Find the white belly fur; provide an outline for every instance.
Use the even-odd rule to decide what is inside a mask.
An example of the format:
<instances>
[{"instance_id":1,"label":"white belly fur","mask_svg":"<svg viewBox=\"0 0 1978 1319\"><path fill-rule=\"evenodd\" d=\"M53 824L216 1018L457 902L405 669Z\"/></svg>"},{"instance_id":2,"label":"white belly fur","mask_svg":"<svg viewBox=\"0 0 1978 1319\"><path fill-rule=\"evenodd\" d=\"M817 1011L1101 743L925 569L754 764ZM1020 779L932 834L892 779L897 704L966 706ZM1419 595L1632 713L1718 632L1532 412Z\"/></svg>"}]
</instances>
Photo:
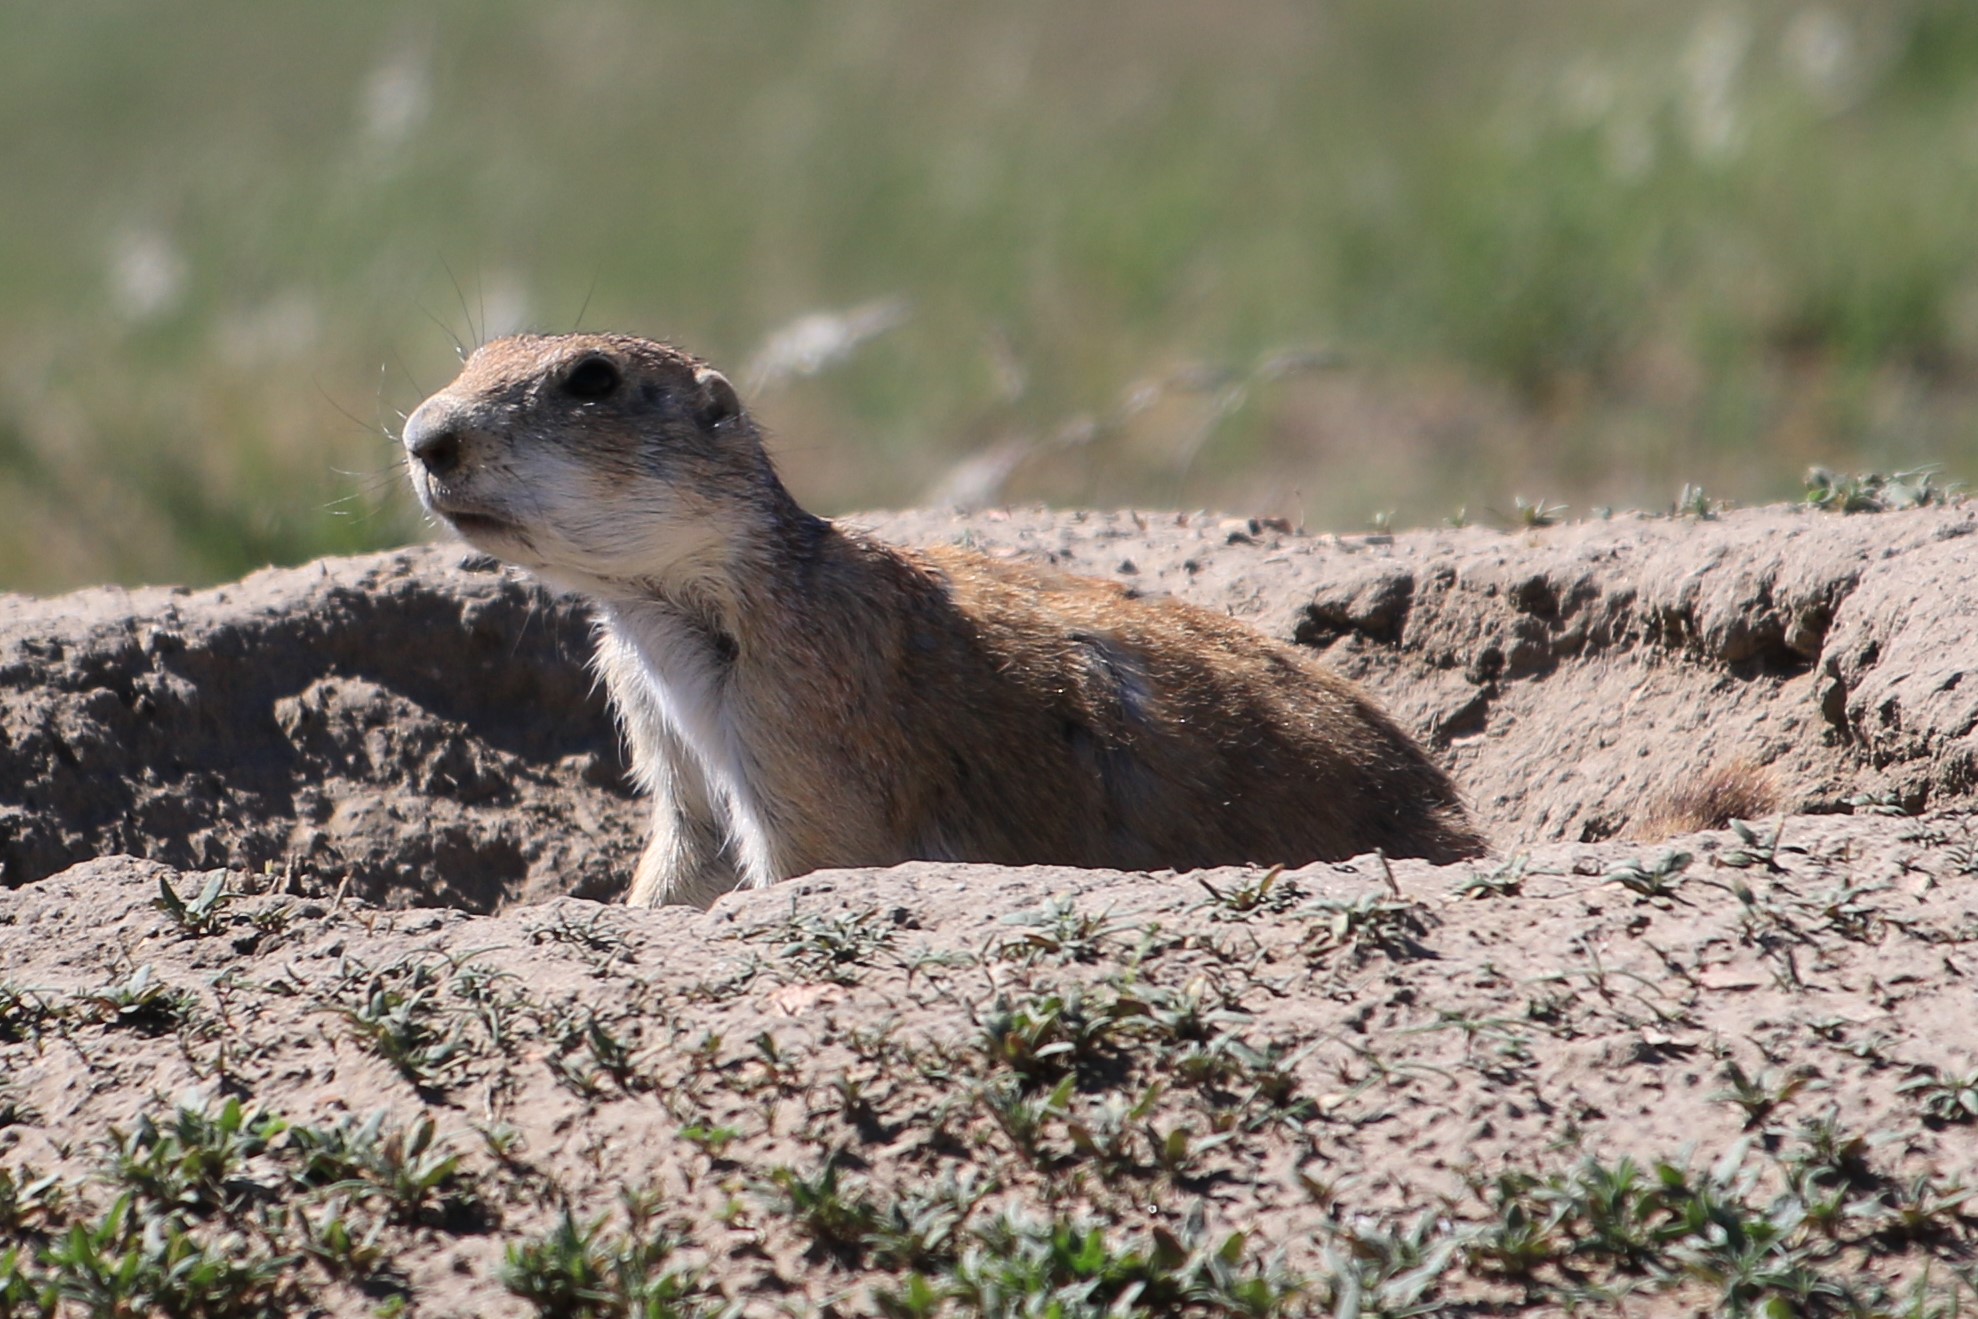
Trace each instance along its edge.
<instances>
[{"instance_id":1,"label":"white belly fur","mask_svg":"<svg viewBox=\"0 0 1978 1319\"><path fill-rule=\"evenodd\" d=\"M773 828L754 781L759 777L749 751L725 670L704 630L673 607L654 602L609 608L598 660L632 744L635 774L649 793L671 792L672 767L647 763L672 742L684 748L707 785L709 803L729 841L743 887L760 888L786 878ZM661 727L640 727L650 719Z\"/></svg>"}]
</instances>

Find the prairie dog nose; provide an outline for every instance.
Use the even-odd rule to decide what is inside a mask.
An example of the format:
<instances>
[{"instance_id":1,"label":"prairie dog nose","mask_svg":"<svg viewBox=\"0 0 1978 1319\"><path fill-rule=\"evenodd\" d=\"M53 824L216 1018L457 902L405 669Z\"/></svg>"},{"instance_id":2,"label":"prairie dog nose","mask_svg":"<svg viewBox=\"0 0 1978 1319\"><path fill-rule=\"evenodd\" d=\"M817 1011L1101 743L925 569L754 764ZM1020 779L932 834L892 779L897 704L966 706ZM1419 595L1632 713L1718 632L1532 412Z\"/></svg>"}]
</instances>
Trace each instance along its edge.
<instances>
[{"instance_id":1,"label":"prairie dog nose","mask_svg":"<svg viewBox=\"0 0 1978 1319\"><path fill-rule=\"evenodd\" d=\"M459 465L461 453L460 435L453 416L446 409L433 407L433 400L417 408L406 423L402 436L402 443L409 454L420 462L431 475L444 476Z\"/></svg>"}]
</instances>

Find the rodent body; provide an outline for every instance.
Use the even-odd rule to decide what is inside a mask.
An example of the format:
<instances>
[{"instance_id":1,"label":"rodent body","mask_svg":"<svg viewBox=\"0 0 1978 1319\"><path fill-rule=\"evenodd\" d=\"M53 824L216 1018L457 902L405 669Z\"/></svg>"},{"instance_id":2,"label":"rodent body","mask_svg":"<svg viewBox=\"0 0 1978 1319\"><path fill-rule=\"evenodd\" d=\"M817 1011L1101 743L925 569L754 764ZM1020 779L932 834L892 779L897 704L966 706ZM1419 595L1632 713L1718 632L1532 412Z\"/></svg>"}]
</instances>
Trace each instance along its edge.
<instances>
[{"instance_id":1,"label":"rodent body","mask_svg":"<svg viewBox=\"0 0 1978 1319\"><path fill-rule=\"evenodd\" d=\"M1372 850L1444 861L1484 851L1447 776L1356 687L1298 652L1217 614L1178 602L1134 600L1118 585L987 558L959 548L899 549L802 511L777 479L754 426L720 373L671 347L622 336L577 335L497 340L474 353L457 381L414 412L403 435L420 499L476 546L592 598L601 616L597 662L653 807L652 831L627 901L697 903L827 866L884 866L915 858L1146 869L1329 860Z\"/></svg>"}]
</instances>

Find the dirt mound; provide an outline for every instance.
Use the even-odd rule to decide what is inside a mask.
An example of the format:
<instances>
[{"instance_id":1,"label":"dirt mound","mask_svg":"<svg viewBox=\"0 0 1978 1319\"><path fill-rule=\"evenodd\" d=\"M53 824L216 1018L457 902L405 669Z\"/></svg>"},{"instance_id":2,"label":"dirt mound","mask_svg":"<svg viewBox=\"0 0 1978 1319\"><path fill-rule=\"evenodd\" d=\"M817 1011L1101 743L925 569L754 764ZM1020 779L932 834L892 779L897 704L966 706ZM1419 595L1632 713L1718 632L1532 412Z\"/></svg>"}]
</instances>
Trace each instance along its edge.
<instances>
[{"instance_id":1,"label":"dirt mound","mask_svg":"<svg viewBox=\"0 0 1978 1319\"><path fill-rule=\"evenodd\" d=\"M582 611L446 547L268 571L216 592L106 591L0 605L0 1316L56 1305L181 1313L706 1313L1004 1314L1042 1306L1210 1314L1600 1311L1927 1314L1972 1287L1978 1029L1968 1008L1978 932L1978 839L1970 824L1978 685L1966 681L1978 512L1961 508L1854 517L1768 509L1706 521L1637 517L1528 531L1311 538L1244 520L1124 514L892 515L865 521L900 540L959 539L1218 606L1313 648L1366 684L1450 764L1501 851L1476 866L1381 862L1183 877L925 864L814 876L693 912L614 909L640 830L607 717L586 673ZM1738 830L1629 841L1731 797L1726 783L1776 798L1778 812Z\"/></svg>"},{"instance_id":2,"label":"dirt mound","mask_svg":"<svg viewBox=\"0 0 1978 1319\"><path fill-rule=\"evenodd\" d=\"M639 828L605 706L584 669L590 630L582 614L453 549L425 548L260 573L215 591L95 590L44 601L12 599L0 604L0 878L18 887L92 856L127 852L181 867L283 871L304 888L486 911L509 899L616 892Z\"/></svg>"},{"instance_id":3,"label":"dirt mound","mask_svg":"<svg viewBox=\"0 0 1978 1319\"><path fill-rule=\"evenodd\" d=\"M1720 765L1765 765L1791 811L1832 811L1864 796L1914 809L1962 804L1974 790L1978 684L1963 682L1978 511L1941 509L1867 518L1756 510L1709 522L1633 517L1507 535L1479 529L1389 537L1308 537L1224 519L1124 514L899 515L866 520L902 540L964 539L994 554L1029 555L1222 609L1318 651L1371 689L1445 756L1492 836L1507 850L1546 839L1601 840L1639 825L1662 797ZM589 647L582 610L447 546L264 572L214 592L107 591L0 603L0 880L18 887L92 856L127 852L178 866L283 871L301 892L347 891L376 901L485 909L562 892L608 899L621 887L640 823L605 709L581 663Z\"/></svg>"}]
</instances>

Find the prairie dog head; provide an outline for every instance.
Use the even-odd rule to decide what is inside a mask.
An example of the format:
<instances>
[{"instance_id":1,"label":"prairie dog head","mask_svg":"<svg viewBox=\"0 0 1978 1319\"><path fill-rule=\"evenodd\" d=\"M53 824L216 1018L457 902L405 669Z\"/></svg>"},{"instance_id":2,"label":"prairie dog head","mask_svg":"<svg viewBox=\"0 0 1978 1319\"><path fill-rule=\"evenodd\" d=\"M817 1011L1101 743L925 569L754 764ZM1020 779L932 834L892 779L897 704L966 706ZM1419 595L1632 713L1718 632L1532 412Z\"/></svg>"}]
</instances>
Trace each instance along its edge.
<instances>
[{"instance_id":1,"label":"prairie dog head","mask_svg":"<svg viewBox=\"0 0 1978 1319\"><path fill-rule=\"evenodd\" d=\"M604 594L624 584L646 585L693 573L718 556L725 540L748 525L747 512L773 483L756 433L729 382L709 365L669 346L624 335L515 336L494 341L473 352L456 379L416 408L401 433L413 486L423 505L476 547L572 589Z\"/></svg>"}]
</instances>

